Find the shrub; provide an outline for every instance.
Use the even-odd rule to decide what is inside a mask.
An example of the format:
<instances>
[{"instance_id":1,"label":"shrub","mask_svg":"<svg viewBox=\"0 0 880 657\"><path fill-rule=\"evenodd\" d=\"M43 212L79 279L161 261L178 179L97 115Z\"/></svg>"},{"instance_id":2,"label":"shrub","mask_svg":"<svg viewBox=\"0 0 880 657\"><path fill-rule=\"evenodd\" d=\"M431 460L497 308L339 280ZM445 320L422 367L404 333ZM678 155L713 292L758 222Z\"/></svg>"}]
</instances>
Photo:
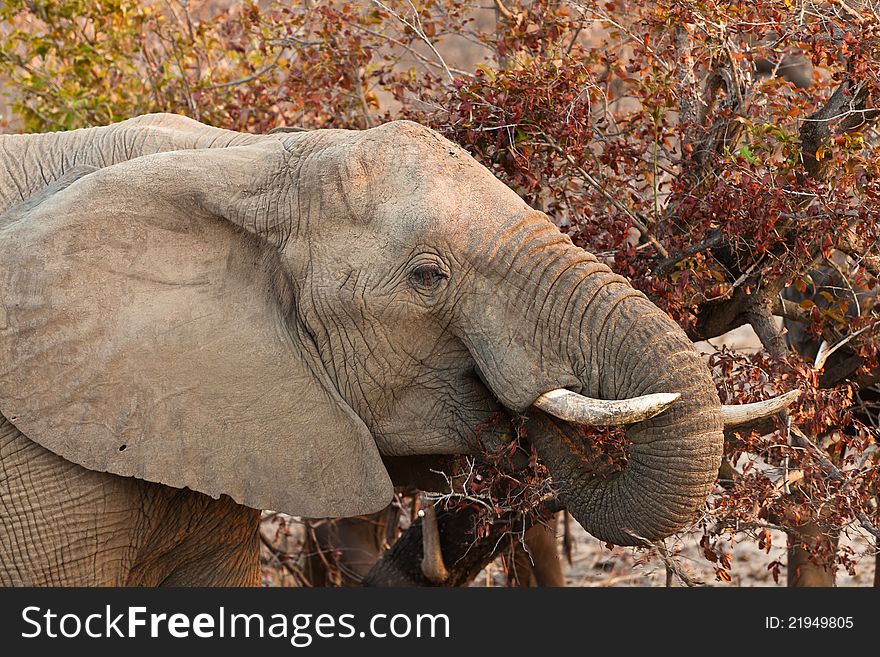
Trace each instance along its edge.
<instances>
[{"instance_id":1,"label":"shrub","mask_svg":"<svg viewBox=\"0 0 880 657\"><path fill-rule=\"evenodd\" d=\"M786 425L730 434L718 488L701 520L705 556L717 565L717 578L729 581L730 561L723 538L750 536L769 551L772 527L787 531L790 547L802 544L814 559L790 565L790 578L823 564L852 570L858 557L836 547L842 529L878 537L876 439L877 316L871 291L877 284L880 192L876 99L880 82L880 20L869 3L802 4L775 0L748 2L496 1L489 11L460 0L374 0L368 3L316 1L263 8L252 2L217 11L183 2L161 4L131 0L13 0L0 6L7 33L0 47L0 67L16 94L15 110L27 131L56 130L105 123L148 111L174 111L223 127L258 132L280 126L365 128L396 117L428 124L458 142L534 206L543 210L578 244L600 256L675 318L695 341L709 340L748 323L764 347L755 354L707 345L722 402L746 402L794 388L804 391ZM827 359L805 358L792 348L774 315L802 328L801 350L823 346ZM811 279L824 265L840 272L836 289L815 289ZM462 59L454 44L465 44L482 55ZM776 578L780 563L768 565Z\"/></svg>"}]
</instances>

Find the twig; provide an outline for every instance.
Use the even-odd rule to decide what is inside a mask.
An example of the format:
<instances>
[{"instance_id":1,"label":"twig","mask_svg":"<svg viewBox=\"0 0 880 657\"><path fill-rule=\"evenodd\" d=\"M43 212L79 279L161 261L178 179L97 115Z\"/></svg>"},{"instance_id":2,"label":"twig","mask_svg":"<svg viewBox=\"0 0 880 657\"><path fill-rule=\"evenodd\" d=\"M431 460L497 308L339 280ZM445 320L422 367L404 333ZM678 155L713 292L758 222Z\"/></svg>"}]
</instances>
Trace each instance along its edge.
<instances>
[{"instance_id":1,"label":"twig","mask_svg":"<svg viewBox=\"0 0 880 657\"><path fill-rule=\"evenodd\" d=\"M794 470L786 470L785 474L776 481L774 483L774 490L777 495L788 494L791 485L805 478L805 474L804 471L800 469Z\"/></svg>"},{"instance_id":2,"label":"twig","mask_svg":"<svg viewBox=\"0 0 880 657\"><path fill-rule=\"evenodd\" d=\"M418 27L398 14L379 0L371 0L372 4L380 8L410 29L429 47L443 68L448 77L450 82L454 82L455 78L445 61L423 30ZM414 7L414 13L416 21L421 24L418 14Z\"/></svg>"},{"instance_id":3,"label":"twig","mask_svg":"<svg viewBox=\"0 0 880 657\"><path fill-rule=\"evenodd\" d=\"M624 575L610 577L607 579L595 582L589 582L586 575L577 585L579 587L610 587L620 583L640 580L643 575L631 573Z\"/></svg>"},{"instance_id":4,"label":"twig","mask_svg":"<svg viewBox=\"0 0 880 657\"><path fill-rule=\"evenodd\" d=\"M803 164L808 174L814 178L824 178L828 164L826 159L819 160L819 149L833 136L832 122L837 122L836 133L846 133L868 125L880 116L880 109L867 109L866 105L870 94L867 86L848 79L838 86L825 105L805 119L800 131Z\"/></svg>"},{"instance_id":5,"label":"twig","mask_svg":"<svg viewBox=\"0 0 880 657\"><path fill-rule=\"evenodd\" d=\"M495 5L501 15L503 15L507 20L515 21L516 19L515 15L507 8L501 0L495 0Z\"/></svg>"},{"instance_id":6,"label":"twig","mask_svg":"<svg viewBox=\"0 0 880 657\"><path fill-rule=\"evenodd\" d=\"M221 89L248 83L259 78L260 77L277 66L282 56L286 50L286 48L282 48L276 56L274 60L268 64L262 67L250 75L236 80L209 86L205 89L212 90Z\"/></svg>"},{"instance_id":7,"label":"twig","mask_svg":"<svg viewBox=\"0 0 880 657\"><path fill-rule=\"evenodd\" d=\"M405 50L411 55L425 64L435 68L443 68L441 65L415 50L405 42L390 36L355 23L351 23L349 26L362 32L382 39ZM475 76L468 71L450 66L448 69L460 77L465 77L474 78Z\"/></svg>"},{"instance_id":8,"label":"twig","mask_svg":"<svg viewBox=\"0 0 880 657\"><path fill-rule=\"evenodd\" d=\"M854 471L858 471L862 469L869 459L873 458L880 450L880 446L874 444L869 447L863 452L859 461L853 469Z\"/></svg>"},{"instance_id":9,"label":"twig","mask_svg":"<svg viewBox=\"0 0 880 657\"><path fill-rule=\"evenodd\" d=\"M725 520L718 523L712 530L713 533L720 533L725 529L732 529L737 532L742 530L757 529L766 529L779 531L788 534L796 532L793 528L771 523L753 521Z\"/></svg>"},{"instance_id":10,"label":"twig","mask_svg":"<svg viewBox=\"0 0 880 657\"><path fill-rule=\"evenodd\" d=\"M673 574L679 578L687 587L702 587L706 586L704 582L695 579L683 571L678 563L669 555L665 545L662 541L657 541L651 544L655 548L656 552L663 562L666 568L666 585L671 587L672 577Z\"/></svg>"},{"instance_id":11,"label":"twig","mask_svg":"<svg viewBox=\"0 0 880 657\"><path fill-rule=\"evenodd\" d=\"M846 477L830 460L821 449L812 442L797 426L790 424L789 429L792 445L805 449L811 452L817 460L823 470L832 480L839 481L846 481ZM858 509L853 512L859 521L862 527L880 541L880 530L871 521L863 511Z\"/></svg>"},{"instance_id":12,"label":"twig","mask_svg":"<svg viewBox=\"0 0 880 657\"><path fill-rule=\"evenodd\" d=\"M689 246L661 261L657 266L654 273L658 276L664 276L678 263L699 253L707 249L717 247L724 243L724 237L720 230L716 229L705 240Z\"/></svg>"},{"instance_id":13,"label":"twig","mask_svg":"<svg viewBox=\"0 0 880 657\"><path fill-rule=\"evenodd\" d=\"M306 580L298 570L289 563L290 555L276 548L268 538L264 534L262 528L258 531L261 542L269 551L279 564L293 576L296 582L305 587L311 587L311 583Z\"/></svg>"},{"instance_id":14,"label":"twig","mask_svg":"<svg viewBox=\"0 0 880 657\"><path fill-rule=\"evenodd\" d=\"M559 146L557 142L543 131L541 132L546 144L562 155L579 174L587 184L598 192L617 209L627 215L633 225L639 232L654 248L662 258L669 258L669 253L653 235L645 223L628 208L612 195L592 176L577 163L572 156Z\"/></svg>"},{"instance_id":15,"label":"twig","mask_svg":"<svg viewBox=\"0 0 880 657\"><path fill-rule=\"evenodd\" d=\"M356 65L352 64L352 73L355 78L351 81L357 86L357 97L360 104L366 127L371 129L375 124L370 114L370 110L364 90L364 81L361 72Z\"/></svg>"}]
</instances>

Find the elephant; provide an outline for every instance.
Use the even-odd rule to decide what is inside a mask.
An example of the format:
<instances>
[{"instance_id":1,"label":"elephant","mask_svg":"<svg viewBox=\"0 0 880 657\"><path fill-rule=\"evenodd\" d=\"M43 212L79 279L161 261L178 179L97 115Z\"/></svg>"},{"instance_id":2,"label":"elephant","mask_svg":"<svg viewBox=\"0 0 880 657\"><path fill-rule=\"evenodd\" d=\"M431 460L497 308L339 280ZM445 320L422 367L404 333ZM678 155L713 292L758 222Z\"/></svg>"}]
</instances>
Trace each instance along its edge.
<instances>
[{"instance_id":1,"label":"elephant","mask_svg":"<svg viewBox=\"0 0 880 657\"><path fill-rule=\"evenodd\" d=\"M554 478L561 501L584 528L605 542L636 546L671 535L691 522L713 488L721 458L725 415L706 364L679 326L623 278L580 248L461 148L425 126L398 120L359 132L335 129L259 135L230 132L175 115L157 113L106 126L49 134L0 136L0 507L0 584L12 585L258 585L258 509L271 509L309 518L374 514L393 498L392 461L475 453L479 442L501 445L512 436L500 418L524 418L527 438ZM627 424L628 456L622 472L599 476L587 465L580 424Z\"/></svg>"}]
</instances>

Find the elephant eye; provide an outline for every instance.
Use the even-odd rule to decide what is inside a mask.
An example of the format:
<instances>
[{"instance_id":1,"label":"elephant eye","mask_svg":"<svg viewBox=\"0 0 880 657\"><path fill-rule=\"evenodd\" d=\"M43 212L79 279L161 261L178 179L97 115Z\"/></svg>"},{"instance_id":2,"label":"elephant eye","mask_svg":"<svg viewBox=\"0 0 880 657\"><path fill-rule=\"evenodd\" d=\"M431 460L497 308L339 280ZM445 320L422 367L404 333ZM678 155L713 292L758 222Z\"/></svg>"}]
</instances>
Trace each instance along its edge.
<instances>
[{"instance_id":1,"label":"elephant eye","mask_svg":"<svg viewBox=\"0 0 880 657\"><path fill-rule=\"evenodd\" d=\"M410 274L410 278L414 285L421 288L428 289L434 289L442 282L448 278L447 274L436 265L432 264L422 264L413 269Z\"/></svg>"}]
</instances>

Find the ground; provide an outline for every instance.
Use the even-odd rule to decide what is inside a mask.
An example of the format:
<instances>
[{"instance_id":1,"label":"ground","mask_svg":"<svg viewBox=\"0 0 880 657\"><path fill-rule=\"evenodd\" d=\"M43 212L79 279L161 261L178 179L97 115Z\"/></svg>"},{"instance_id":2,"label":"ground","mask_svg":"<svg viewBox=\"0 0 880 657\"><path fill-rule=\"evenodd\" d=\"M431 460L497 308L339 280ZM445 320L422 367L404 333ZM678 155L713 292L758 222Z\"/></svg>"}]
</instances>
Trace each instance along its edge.
<instances>
[{"instance_id":1,"label":"ground","mask_svg":"<svg viewBox=\"0 0 880 657\"><path fill-rule=\"evenodd\" d=\"M569 530L573 545L572 558L570 565L563 559L563 569L567 586L582 587L625 586L666 586L666 567L660 559L641 550L616 546L610 549L586 532L575 521L570 521ZM780 571L778 585L767 566L774 561L785 563L785 536L779 532L772 532L772 546L769 553L759 550L754 540L743 535L732 546L727 542L725 551L732 553L731 582L717 581L714 566L704 558L699 543L701 532L695 531L683 535L675 541L666 541L677 567L690 579L709 586L785 586L785 570ZM295 519L275 513L266 515L262 528L264 542L262 555L264 583L271 586L298 586L299 567L297 560L301 553L304 527ZM855 574L851 576L841 569L837 575L837 586L872 586L875 561L865 538L853 530L850 535L843 538L841 544L852 548L855 555L864 555L855 563ZM472 586L506 586L506 579L501 561L497 560L477 577ZM673 586L682 586L682 581L674 577ZM561 545L562 523L558 527ZM268 549L267 544L273 545L273 552Z\"/></svg>"},{"instance_id":2,"label":"ground","mask_svg":"<svg viewBox=\"0 0 880 657\"><path fill-rule=\"evenodd\" d=\"M645 559L645 553L629 548L615 547L609 550L605 545L587 533L575 522L570 522L570 529L575 547L570 565L564 563L564 572L567 586L582 587L625 586L665 586L667 569L658 558ZM716 581L713 565L703 557L699 541L701 534L697 532L687 534L674 543L675 560L688 576L707 585L718 586L777 586L767 565L777 559L785 564L785 536L774 530L769 554L757 548L755 541L747 537L738 540L730 551L732 555L731 582ZM839 570L837 577L837 586L871 586L874 575L874 557L869 554L858 562L854 578ZM504 586L504 575L499 564L495 563L485 570L475 585ZM867 543L860 536L844 540L843 544L851 545L857 554L866 554ZM785 571L780 572L780 586L785 586ZM675 579L674 586L682 586L681 580Z\"/></svg>"}]
</instances>

